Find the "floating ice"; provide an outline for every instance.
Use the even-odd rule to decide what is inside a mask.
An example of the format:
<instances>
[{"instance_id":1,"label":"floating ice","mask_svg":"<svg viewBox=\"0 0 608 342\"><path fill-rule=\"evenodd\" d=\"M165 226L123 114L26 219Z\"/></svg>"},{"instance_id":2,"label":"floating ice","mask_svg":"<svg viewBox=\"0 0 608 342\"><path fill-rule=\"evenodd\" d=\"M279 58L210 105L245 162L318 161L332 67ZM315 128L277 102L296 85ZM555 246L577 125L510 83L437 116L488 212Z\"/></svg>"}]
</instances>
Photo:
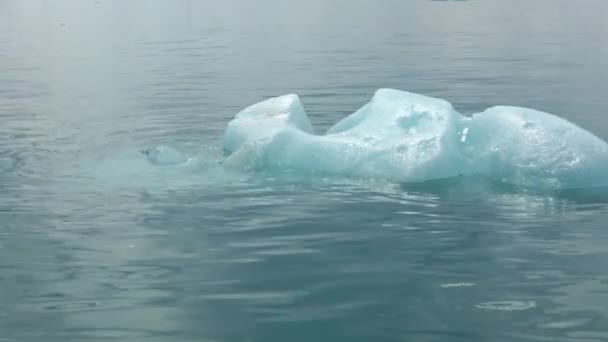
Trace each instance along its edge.
<instances>
[{"instance_id":1,"label":"floating ice","mask_svg":"<svg viewBox=\"0 0 608 342\"><path fill-rule=\"evenodd\" d=\"M549 188L576 188L605 184L608 179L608 144L587 131L565 120L550 114L530 109L514 107L494 107L473 116L469 125L469 130L465 152L470 160L474 160L476 173L493 177L512 184Z\"/></svg>"},{"instance_id":2,"label":"floating ice","mask_svg":"<svg viewBox=\"0 0 608 342\"><path fill-rule=\"evenodd\" d=\"M224 135L223 147L227 154L226 165L260 169L289 170L305 173L318 172L382 178L405 182L418 182L467 175L481 175L512 184L548 188L575 188L608 183L608 144L572 123L549 114L529 109L513 107L494 107L468 118L455 111L448 101L391 89L381 89L376 92L371 101L351 115L338 122L324 135L314 135L312 126L297 96L288 95L270 99L251 106L242 111L229 123Z\"/></svg>"},{"instance_id":3,"label":"floating ice","mask_svg":"<svg viewBox=\"0 0 608 342\"><path fill-rule=\"evenodd\" d=\"M169 146L160 145L146 150L142 151L146 156L149 162L156 165L175 165L183 163L187 161L187 158L179 151Z\"/></svg>"},{"instance_id":4,"label":"floating ice","mask_svg":"<svg viewBox=\"0 0 608 342\"><path fill-rule=\"evenodd\" d=\"M228 153L236 152L244 144L248 144L265 143L281 130L290 127L309 134L314 134L314 131L297 95L292 94L273 98L267 100L253 105L239 112L235 117L228 125L224 134L223 145L224 150Z\"/></svg>"},{"instance_id":5,"label":"floating ice","mask_svg":"<svg viewBox=\"0 0 608 342\"><path fill-rule=\"evenodd\" d=\"M294 113L285 114L286 102L283 97L268 100L243 111L229 124L224 137L224 149L234 153L227 160L228 164L238 164L261 168L290 169L306 172L340 173L393 179L401 181L423 181L428 179L453 177L463 173L466 162L461 156L456 145L461 124L461 117L447 101L389 89L381 89L376 93L371 102L336 125L324 136L312 135L309 122L296 96L289 97L291 103L296 104ZM277 121L275 113L282 113ZM293 116L299 121L289 120ZM278 104L278 109L271 105Z\"/></svg>"}]
</instances>

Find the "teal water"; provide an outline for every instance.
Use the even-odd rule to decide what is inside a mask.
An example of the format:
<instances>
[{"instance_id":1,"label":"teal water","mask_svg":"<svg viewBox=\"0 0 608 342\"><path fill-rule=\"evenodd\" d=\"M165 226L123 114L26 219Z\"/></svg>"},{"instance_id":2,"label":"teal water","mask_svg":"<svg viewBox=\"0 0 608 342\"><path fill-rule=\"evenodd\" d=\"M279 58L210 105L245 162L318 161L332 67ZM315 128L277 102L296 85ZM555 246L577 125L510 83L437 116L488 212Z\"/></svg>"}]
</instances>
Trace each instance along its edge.
<instances>
[{"instance_id":1,"label":"teal water","mask_svg":"<svg viewBox=\"0 0 608 342\"><path fill-rule=\"evenodd\" d=\"M364 104L378 87L391 87L447 99L462 113L474 113L497 103L529 107L560 115L608 141L608 20L608 2L598 1L345 1L159 1L2 0L0 12L0 341L444 341L608 341L607 190L547 192L498 185L484 179L468 178L413 185L335 176L302 177L288 173L255 172L222 167L221 139L226 124L239 109L270 96L298 92L315 126L321 131ZM151 166L140 151L166 143L185 152L194 162L182 167Z\"/></svg>"}]
</instances>

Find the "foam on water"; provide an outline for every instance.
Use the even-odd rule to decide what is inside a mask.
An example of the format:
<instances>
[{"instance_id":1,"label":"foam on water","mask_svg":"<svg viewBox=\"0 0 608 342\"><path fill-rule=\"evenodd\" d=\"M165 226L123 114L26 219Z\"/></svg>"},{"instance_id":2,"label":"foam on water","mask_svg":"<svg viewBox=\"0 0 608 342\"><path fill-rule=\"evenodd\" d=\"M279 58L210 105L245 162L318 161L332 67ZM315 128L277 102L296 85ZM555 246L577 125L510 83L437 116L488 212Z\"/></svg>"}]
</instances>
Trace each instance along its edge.
<instances>
[{"instance_id":1,"label":"foam on water","mask_svg":"<svg viewBox=\"0 0 608 342\"><path fill-rule=\"evenodd\" d=\"M520 311L533 309L536 307L536 303L533 301L493 301L491 302L486 302L477 304L474 306L478 309L498 311Z\"/></svg>"},{"instance_id":2,"label":"foam on water","mask_svg":"<svg viewBox=\"0 0 608 342\"><path fill-rule=\"evenodd\" d=\"M229 123L224 135L223 146L227 156L225 165L266 170L293 170L303 173L326 173L381 178L403 182L421 182L467 175L480 175L510 184L553 189L581 188L608 184L608 144L582 128L556 116L530 109L514 107L494 107L468 118L455 111L451 104L444 100L392 89L381 89L376 92L371 101L351 115L335 124L325 135L316 135L298 97L289 95L269 99L244 109Z\"/></svg>"}]
</instances>

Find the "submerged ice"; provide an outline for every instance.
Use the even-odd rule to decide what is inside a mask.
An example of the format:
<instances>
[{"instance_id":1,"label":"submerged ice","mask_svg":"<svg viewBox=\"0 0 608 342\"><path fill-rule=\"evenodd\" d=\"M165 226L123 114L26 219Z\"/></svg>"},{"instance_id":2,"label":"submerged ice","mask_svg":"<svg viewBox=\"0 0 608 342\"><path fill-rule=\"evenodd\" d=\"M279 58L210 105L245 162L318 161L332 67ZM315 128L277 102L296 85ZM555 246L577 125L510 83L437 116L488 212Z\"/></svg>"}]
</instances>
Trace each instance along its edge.
<instances>
[{"instance_id":1,"label":"submerged ice","mask_svg":"<svg viewBox=\"0 0 608 342\"><path fill-rule=\"evenodd\" d=\"M156 165L175 165L183 163L187 161L187 159L185 155L179 151L172 147L164 145L159 145L152 148L142 151L142 152L150 163Z\"/></svg>"},{"instance_id":2,"label":"submerged ice","mask_svg":"<svg viewBox=\"0 0 608 342\"><path fill-rule=\"evenodd\" d=\"M227 156L225 163L232 166L316 173L328 173L381 178L404 182L417 182L468 175L481 175L512 184L550 188L578 188L608 183L608 145L596 136L565 120L549 114L530 109L514 107L494 107L468 118L455 111L451 104L444 100L392 89L379 89L367 104L329 129L325 135L316 135L297 95L287 95L269 99L244 109L229 123L224 134L223 147Z\"/></svg>"}]
</instances>

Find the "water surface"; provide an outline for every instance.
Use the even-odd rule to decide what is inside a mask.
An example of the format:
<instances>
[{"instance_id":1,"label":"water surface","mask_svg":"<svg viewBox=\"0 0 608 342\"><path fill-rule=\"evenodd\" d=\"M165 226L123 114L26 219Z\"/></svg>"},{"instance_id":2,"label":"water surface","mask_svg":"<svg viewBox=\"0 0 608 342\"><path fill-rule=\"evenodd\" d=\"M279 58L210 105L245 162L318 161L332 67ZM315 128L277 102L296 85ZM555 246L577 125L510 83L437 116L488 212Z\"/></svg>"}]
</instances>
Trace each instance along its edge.
<instances>
[{"instance_id":1,"label":"water surface","mask_svg":"<svg viewBox=\"0 0 608 342\"><path fill-rule=\"evenodd\" d=\"M478 179L451 180L413 186L375 180L253 172L221 167L220 142L224 126L239 109L270 96L297 92L320 131L363 105L378 87L392 87L447 99L462 113L474 113L496 104L527 106L559 115L608 140L608 35L608 1L345 1L206 1L114 0L84 1L0 0L0 341L549 341L604 341L608 339L607 198L603 193L560 193L511 188ZM148 164L140 151L158 144L170 144L197 161L185 167L159 167Z\"/></svg>"}]
</instances>

